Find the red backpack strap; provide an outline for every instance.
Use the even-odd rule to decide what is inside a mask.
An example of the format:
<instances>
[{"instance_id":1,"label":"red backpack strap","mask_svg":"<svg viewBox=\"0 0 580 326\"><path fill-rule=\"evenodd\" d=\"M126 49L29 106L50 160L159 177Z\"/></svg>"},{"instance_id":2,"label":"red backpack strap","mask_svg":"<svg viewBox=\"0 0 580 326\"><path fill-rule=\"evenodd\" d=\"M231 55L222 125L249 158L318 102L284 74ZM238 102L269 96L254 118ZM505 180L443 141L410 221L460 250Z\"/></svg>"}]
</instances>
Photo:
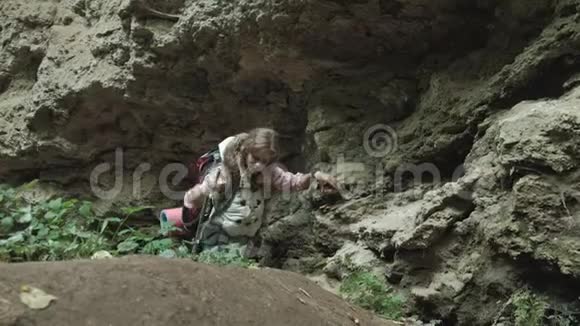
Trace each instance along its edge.
<instances>
[{"instance_id":1,"label":"red backpack strap","mask_svg":"<svg viewBox=\"0 0 580 326\"><path fill-rule=\"evenodd\" d=\"M218 147L217 148L205 154L197 160L196 165L199 172L197 183L201 183L209 171L212 164L210 163L220 163L221 159Z\"/></svg>"},{"instance_id":2,"label":"red backpack strap","mask_svg":"<svg viewBox=\"0 0 580 326\"><path fill-rule=\"evenodd\" d=\"M214 149L206 153L201 156L194 162L189 166L189 174L188 179L194 184L198 184L202 182L205 177L212 162L217 161L221 161L220 153L218 148L214 148Z\"/></svg>"}]
</instances>

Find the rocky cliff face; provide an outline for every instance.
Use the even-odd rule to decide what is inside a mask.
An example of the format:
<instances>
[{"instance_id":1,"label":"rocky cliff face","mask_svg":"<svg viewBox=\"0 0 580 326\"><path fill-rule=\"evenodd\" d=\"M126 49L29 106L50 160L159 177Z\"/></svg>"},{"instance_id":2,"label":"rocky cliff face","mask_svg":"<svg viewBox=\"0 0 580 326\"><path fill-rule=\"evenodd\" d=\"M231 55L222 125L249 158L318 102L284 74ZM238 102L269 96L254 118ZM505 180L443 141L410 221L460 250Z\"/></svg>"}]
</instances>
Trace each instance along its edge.
<instances>
[{"instance_id":1,"label":"rocky cliff face","mask_svg":"<svg viewBox=\"0 0 580 326\"><path fill-rule=\"evenodd\" d=\"M41 1L7 0L0 3L0 178L16 182L38 179L75 193L92 194L90 175L101 162L114 162L121 149L124 168L123 190L105 201L105 209L115 202L155 202L165 206L175 203L162 194L158 179L169 163L187 162L226 136L254 126L274 126L285 138L285 162L295 170L316 166L334 171L343 180L350 199L317 207L284 206L274 218L266 240L278 250L270 254L274 265L339 278L342 256L356 257L355 262L376 266L395 286L415 300L415 312L462 325L484 325L495 319L508 295L520 286L531 285L570 306L576 299L570 292L580 285L579 199L577 195L580 137L578 105L580 30L578 0L461 1L457 0L258 1L176 0L157 5L143 0L71 1ZM94 183L109 189L115 182L113 168ZM543 289L537 279L547 275L556 285ZM135 171L143 171L138 179L131 177Z\"/></svg>"}]
</instances>

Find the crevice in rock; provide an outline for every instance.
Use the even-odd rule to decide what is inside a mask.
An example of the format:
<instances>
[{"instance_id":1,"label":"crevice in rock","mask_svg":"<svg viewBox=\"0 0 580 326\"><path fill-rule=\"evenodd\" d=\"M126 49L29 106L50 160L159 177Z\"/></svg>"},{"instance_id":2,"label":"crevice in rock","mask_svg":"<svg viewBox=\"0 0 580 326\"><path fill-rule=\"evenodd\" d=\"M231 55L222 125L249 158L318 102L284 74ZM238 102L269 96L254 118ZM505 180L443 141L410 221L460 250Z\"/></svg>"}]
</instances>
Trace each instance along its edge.
<instances>
[{"instance_id":1,"label":"crevice in rock","mask_svg":"<svg viewBox=\"0 0 580 326\"><path fill-rule=\"evenodd\" d=\"M7 91L14 84L16 91L21 92L31 89L38 78L38 70L45 56L45 53L41 51L32 51L27 46L18 51L15 55L14 61L10 65L7 72L0 71L0 95Z\"/></svg>"},{"instance_id":2,"label":"crevice in rock","mask_svg":"<svg viewBox=\"0 0 580 326\"><path fill-rule=\"evenodd\" d=\"M524 177L529 175L548 176L552 176L554 177L558 175L558 173L549 167L543 165L535 164L532 162L523 162L512 165L508 174L502 177L500 181L502 186L504 190L511 190L518 180Z\"/></svg>"},{"instance_id":3,"label":"crevice in rock","mask_svg":"<svg viewBox=\"0 0 580 326\"><path fill-rule=\"evenodd\" d=\"M434 165L438 167L442 180L447 181L457 181L464 174L463 165L467 156L470 152L472 150L475 139L474 135L466 131L464 134L458 136L451 146L445 152L439 153L431 158Z\"/></svg>"},{"instance_id":4,"label":"crevice in rock","mask_svg":"<svg viewBox=\"0 0 580 326\"><path fill-rule=\"evenodd\" d=\"M580 61L576 54L571 53L559 56L542 65L535 73L535 78L531 79L520 88L516 90L510 91L510 97L497 102L496 105L505 108L509 108L523 100L553 99L561 97L566 91L565 84L580 68Z\"/></svg>"},{"instance_id":5,"label":"crevice in rock","mask_svg":"<svg viewBox=\"0 0 580 326\"><path fill-rule=\"evenodd\" d=\"M436 325L444 326L459 326L458 322L457 315L453 312L444 316L443 316L437 311L438 309L437 303L432 301L424 301L420 300L416 302L416 308L415 306L416 311L420 312L422 319L426 321L433 320L438 320L441 322Z\"/></svg>"},{"instance_id":6,"label":"crevice in rock","mask_svg":"<svg viewBox=\"0 0 580 326\"><path fill-rule=\"evenodd\" d=\"M540 261L523 252L519 257L513 260L514 264L518 269L520 278L527 284L531 285L536 289L544 293L548 293L569 302L577 302L580 291L580 280L577 279L570 275L562 274L558 267L548 261Z\"/></svg>"},{"instance_id":7,"label":"crevice in rock","mask_svg":"<svg viewBox=\"0 0 580 326\"><path fill-rule=\"evenodd\" d=\"M469 133L465 133L462 135L458 136L454 142L455 146L448 146L445 151L437 153L433 155L423 157L420 163L410 163L398 166L392 174L393 182L390 186L395 188L390 190L404 191L420 184L438 184L448 182L455 182L465 174L464 163L467 156L471 150L475 141L475 137Z\"/></svg>"},{"instance_id":8,"label":"crevice in rock","mask_svg":"<svg viewBox=\"0 0 580 326\"><path fill-rule=\"evenodd\" d=\"M557 12L560 17L568 17L578 13L578 4L573 2L569 3L565 3L558 8L558 12Z\"/></svg>"},{"instance_id":9,"label":"crevice in rock","mask_svg":"<svg viewBox=\"0 0 580 326\"><path fill-rule=\"evenodd\" d=\"M458 325L458 321L457 316L456 314L452 312L452 313L442 318L441 319L441 326L454 326Z\"/></svg>"},{"instance_id":10,"label":"crevice in rock","mask_svg":"<svg viewBox=\"0 0 580 326\"><path fill-rule=\"evenodd\" d=\"M8 74L2 74L4 75L0 75L0 95L6 91L7 90L10 83L10 78Z\"/></svg>"}]
</instances>

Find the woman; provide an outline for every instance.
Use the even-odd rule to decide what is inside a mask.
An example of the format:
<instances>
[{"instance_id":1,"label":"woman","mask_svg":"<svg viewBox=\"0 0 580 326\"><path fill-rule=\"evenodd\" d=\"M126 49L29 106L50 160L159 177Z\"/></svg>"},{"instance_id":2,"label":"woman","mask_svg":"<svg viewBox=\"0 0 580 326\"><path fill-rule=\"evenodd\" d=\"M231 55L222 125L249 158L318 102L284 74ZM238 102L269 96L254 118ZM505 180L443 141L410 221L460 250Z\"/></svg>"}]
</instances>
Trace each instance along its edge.
<instances>
[{"instance_id":1,"label":"woman","mask_svg":"<svg viewBox=\"0 0 580 326\"><path fill-rule=\"evenodd\" d=\"M315 180L321 185L324 192L333 192L338 190L336 181L332 176L319 171L307 174L287 172L278 162L279 156L279 136L274 130L266 128L256 128L247 133L243 133L229 137L219 144L219 148L222 162L205 177L203 182L190 189L184 196L184 205L189 208L202 206L205 199L209 196L214 204L209 221L204 225L199 225L202 229L200 242L203 250L234 246L243 250L256 235L261 227L265 226L265 216L266 206L272 193L289 192L294 192L308 189L311 183Z\"/></svg>"}]
</instances>

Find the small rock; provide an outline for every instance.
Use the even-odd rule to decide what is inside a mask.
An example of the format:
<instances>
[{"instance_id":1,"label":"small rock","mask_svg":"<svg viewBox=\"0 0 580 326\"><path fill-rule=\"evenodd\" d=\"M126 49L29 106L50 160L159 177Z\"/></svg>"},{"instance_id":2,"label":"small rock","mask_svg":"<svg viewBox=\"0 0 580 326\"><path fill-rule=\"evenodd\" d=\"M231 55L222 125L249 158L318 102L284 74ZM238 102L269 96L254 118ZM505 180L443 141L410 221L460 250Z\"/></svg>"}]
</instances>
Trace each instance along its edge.
<instances>
[{"instance_id":1,"label":"small rock","mask_svg":"<svg viewBox=\"0 0 580 326\"><path fill-rule=\"evenodd\" d=\"M388 265L385 271L385 276L388 282L392 284L399 284L402 280L405 274L405 267L402 265L398 264L394 264Z\"/></svg>"},{"instance_id":2,"label":"small rock","mask_svg":"<svg viewBox=\"0 0 580 326\"><path fill-rule=\"evenodd\" d=\"M372 251L359 244L347 241L340 250L338 250L334 256L329 259L323 270L328 276L338 278L336 279L341 279L348 273L359 268L376 268L381 265L379 260Z\"/></svg>"},{"instance_id":3,"label":"small rock","mask_svg":"<svg viewBox=\"0 0 580 326\"><path fill-rule=\"evenodd\" d=\"M113 258L113 257L108 251L102 250L94 253L91 257L92 260L99 259L106 259Z\"/></svg>"},{"instance_id":4,"label":"small rock","mask_svg":"<svg viewBox=\"0 0 580 326\"><path fill-rule=\"evenodd\" d=\"M440 295L440 292L431 288L419 287L413 287L411 291L412 295L418 298L422 299L426 301L431 301L436 297Z\"/></svg>"}]
</instances>

